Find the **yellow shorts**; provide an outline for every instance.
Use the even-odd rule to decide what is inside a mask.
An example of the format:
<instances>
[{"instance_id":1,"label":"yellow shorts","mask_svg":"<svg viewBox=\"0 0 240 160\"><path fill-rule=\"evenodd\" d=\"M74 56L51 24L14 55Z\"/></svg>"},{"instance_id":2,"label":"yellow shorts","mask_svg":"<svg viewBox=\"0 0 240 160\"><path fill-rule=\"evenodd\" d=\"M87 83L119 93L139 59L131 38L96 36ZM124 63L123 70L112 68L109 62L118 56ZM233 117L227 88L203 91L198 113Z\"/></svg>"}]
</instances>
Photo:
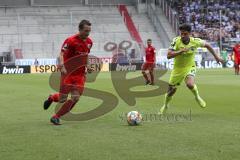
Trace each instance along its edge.
<instances>
[{"instance_id":1,"label":"yellow shorts","mask_svg":"<svg viewBox=\"0 0 240 160\"><path fill-rule=\"evenodd\" d=\"M196 68L194 65L194 67L179 69L173 69L170 76L169 84L174 86L176 85L180 85L183 80L186 80L184 79L188 76L194 76L195 78L196 72Z\"/></svg>"}]
</instances>

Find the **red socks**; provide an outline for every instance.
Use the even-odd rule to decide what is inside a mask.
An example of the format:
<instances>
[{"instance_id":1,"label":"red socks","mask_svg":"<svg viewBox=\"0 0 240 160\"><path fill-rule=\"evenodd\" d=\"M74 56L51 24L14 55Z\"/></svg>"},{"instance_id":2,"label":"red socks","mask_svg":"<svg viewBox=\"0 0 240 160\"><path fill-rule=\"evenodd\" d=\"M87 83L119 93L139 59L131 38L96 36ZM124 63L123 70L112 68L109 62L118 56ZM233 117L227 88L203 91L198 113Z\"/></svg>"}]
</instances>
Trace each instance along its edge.
<instances>
[{"instance_id":1,"label":"red socks","mask_svg":"<svg viewBox=\"0 0 240 160\"><path fill-rule=\"evenodd\" d=\"M71 111L71 109L75 106L76 102L75 104L72 100L67 100L58 111L53 117L58 118L59 118L67 113ZM55 94L50 95L48 99L51 101L55 102L59 102L60 93L59 95L59 93L55 93Z\"/></svg>"},{"instance_id":2,"label":"red socks","mask_svg":"<svg viewBox=\"0 0 240 160\"><path fill-rule=\"evenodd\" d=\"M60 93L59 95L59 93L55 93L55 94L50 95L48 99L51 101L55 102L59 102Z\"/></svg>"},{"instance_id":3,"label":"red socks","mask_svg":"<svg viewBox=\"0 0 240 160\"><path fill-rule=\"evenodd\" d=\"M58 111L55 116L54 114L54 117L60 118L62 116L69 112L70 112L70 110L74 107L76 103L75 103L71 100L67 100Z\"/></svg>"}]
</instances>

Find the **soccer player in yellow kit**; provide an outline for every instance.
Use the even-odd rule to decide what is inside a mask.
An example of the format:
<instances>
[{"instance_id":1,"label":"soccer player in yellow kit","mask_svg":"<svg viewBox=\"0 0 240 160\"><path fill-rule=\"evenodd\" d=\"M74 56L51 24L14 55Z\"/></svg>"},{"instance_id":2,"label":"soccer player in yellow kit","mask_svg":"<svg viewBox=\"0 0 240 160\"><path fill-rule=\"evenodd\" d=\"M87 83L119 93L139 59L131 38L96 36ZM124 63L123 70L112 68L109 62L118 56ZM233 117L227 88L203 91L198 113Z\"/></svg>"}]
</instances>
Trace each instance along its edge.
<instances>
[{"instance_id":1,"label":"soccer player in yellow kit","mask_svg":"<svg viewBox=\"0 0 240 160\"><path fill-rule=\"evenodd\" d=\"M180 36L174 38L168 51L167 58L169 59L174 58L174 67L171 73L170 79L169 82L169 86L167 94L165 96L164 104L160 110L160 114L164 113L168 107L168 105L177 89L176 86L180 85L182 81L185 81L186 85L191 91L194 95L196 100L201 107L204 108L206 107L206 103L200 96L196 85L194 81L194 79L196 71L195 59L195 55L197 51L197 48L202 47L206 47L209 51L214 57L218 63L224 63L223 59L222 59L217 55L212 47L202 39L198 38L191 37L191 26L187 24L184 24L179 27L180 32Z\"/></svg>"}]
</instances>

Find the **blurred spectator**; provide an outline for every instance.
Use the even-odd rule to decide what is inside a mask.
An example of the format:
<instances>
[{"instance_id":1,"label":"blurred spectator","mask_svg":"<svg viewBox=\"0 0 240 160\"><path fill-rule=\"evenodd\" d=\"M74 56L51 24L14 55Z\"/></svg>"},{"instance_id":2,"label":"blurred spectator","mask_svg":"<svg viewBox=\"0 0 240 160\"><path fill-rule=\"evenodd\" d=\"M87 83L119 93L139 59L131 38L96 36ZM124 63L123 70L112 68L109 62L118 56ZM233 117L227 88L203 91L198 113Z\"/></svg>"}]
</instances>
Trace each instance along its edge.
<instances>
[{"instance_id":1,"label":"blurred spectator","mask_svg":"<svg viewBox=\"0 0 240 160\"><path fill-rule=\"evenodd\" d=\"M38 62L37 58L35 58L34 65L34 66L38 66L39 64L39 60Z\"/></svg>"},{"instance_id":2,"label":"blurred spectator","mask_svg":"<svg viewBox=\"0 0 240 160\"><path fill-rule=\"evenodd\" d=\"M227 48L223 48L223 50L221 52L221 56L226 62L228 59L228 53L226 49Z\"/></svg>"},{"instance_id":3,"label":"blurred spectator","mask_svg":"<svg viewBox=\"0 0 240 160\"><path fill-rule=\"evenodd\" d=\"M225 38L231 38L240 37L240 0L192 0L188 1L182 0L170 0L171 7L175 9L178 13L179 17L179 23L191 23L194 37L198 37L212 41L216 41L220 40L220 31L224 41ZM221 19L222 21L220 30L220 26L220 10L222 10L222 14Z\"/></svg>"}]
</instances>

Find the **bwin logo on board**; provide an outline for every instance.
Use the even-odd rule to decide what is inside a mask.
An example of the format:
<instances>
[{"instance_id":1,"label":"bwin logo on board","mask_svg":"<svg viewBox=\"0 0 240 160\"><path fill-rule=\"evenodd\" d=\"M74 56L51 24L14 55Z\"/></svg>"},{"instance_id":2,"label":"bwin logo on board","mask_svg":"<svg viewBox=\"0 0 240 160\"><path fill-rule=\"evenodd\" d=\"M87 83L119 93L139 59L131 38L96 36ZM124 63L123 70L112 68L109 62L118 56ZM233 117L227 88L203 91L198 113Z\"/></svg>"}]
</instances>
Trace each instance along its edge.
<instances>
[{"instance_id":1,"label":"bwin logo on board","mask_svg":"<svg viewBox=\"0 0 240 160\"><path fill-rule=\"evenodd\" d=\"M24 68L19 68L18 66L14 68L8 68L5 66L4 65L2 72L2 74L20 74L24 73Z\"/></svg>"}]
</instances>

